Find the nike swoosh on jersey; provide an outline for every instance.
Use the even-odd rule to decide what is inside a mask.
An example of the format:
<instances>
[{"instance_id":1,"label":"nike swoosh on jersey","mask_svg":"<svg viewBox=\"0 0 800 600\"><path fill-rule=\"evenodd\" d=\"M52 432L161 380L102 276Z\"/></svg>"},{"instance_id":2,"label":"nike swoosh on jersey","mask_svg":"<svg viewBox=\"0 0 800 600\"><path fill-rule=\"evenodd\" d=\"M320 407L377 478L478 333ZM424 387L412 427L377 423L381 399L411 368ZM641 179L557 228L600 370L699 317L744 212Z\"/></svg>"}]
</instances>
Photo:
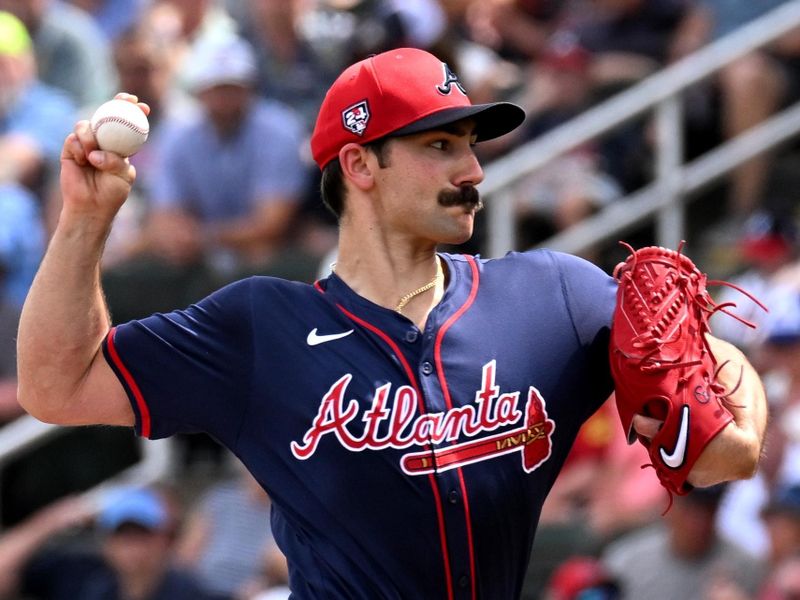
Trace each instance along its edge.
<instances>
[{"instance_id":1,"label":"nike swoosh on jersey","mask_svg":"<svg viewBox=\"0 0 800 600\"><path fill-rule=\"evenodd\" d=\"M668 453L663 446L659 448L661 458L666 465L675 469L681 467L684 462L687 448L690 412L688 404L681 407L681 419L678 436L672 452Z\"/></svg>"},{"instance_id":2,"label":"nike swoosh on jersey","mask_svg":"<svg viewBox=\"0 0 800 600\"><path fill-rule=\"evenodd\" d=\"M344 332L331 334L326 334L322 335L318 334L318 329L314 328L308 335L306 341L309 346L314 346L339 339L343 338L351 334L353 331L352 329Z\"/></svg>"}]
</instances>

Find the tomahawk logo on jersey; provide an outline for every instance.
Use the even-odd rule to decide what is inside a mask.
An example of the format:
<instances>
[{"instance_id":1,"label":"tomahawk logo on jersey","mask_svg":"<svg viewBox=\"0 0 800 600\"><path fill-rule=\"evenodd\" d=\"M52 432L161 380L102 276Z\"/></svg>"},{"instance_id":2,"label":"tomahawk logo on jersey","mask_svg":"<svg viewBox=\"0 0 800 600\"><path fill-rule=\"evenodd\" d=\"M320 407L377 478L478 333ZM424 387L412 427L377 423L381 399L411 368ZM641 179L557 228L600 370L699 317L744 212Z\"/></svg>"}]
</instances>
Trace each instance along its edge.
<instances>
[{"instance_id":1,"label":"tomahawk logo on jersey","mask_svg":"<svg viewBox=\"0 0 800 600\"><path fill-rule=\"evenodd\" d=\"M207 431L240 457L273 498L272 526L277 541L289 560L293 599L317 598L321 589L330 598L392 598L503 599L519 597L540 507L583 421L609 396L612 386L608 366L608 333L617 290L614 280L583 260L540 250L491 260L442 254L449 274L448 288L421 331L404 316L359 297L335 274L313 286L259 277L232 284L188 309L118 326L106 339L105 354L125 386L137 417L137 433L157 438L181 431Z\"/></svg>"}]
</instances>

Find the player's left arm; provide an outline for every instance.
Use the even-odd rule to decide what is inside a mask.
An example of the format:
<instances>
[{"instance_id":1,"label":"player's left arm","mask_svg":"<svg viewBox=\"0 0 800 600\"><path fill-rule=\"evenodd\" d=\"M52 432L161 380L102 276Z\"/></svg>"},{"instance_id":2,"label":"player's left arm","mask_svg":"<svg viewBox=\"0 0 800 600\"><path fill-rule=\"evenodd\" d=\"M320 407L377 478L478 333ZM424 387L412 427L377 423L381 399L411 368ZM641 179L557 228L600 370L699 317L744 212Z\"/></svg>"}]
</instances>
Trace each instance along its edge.
<instances>
[{"instance_id":1,"label":"player's left arm","mask_svg":"<svg viewBox=\"0 0 800 600\"><path fill-rule=\"evenodd\" d=\"M752 477L755 473L762 453L768 412L765 391L759 375L742 352L730 343L709 335L707 339L719 366L726 363L717 376L727 390L734 390L725 405L734 418L705 448L690 472L687 480L694 486L703 487L726 481ZM632 424L640 435L650 438L658 431L660 421L636 414Z\"/></svg>"}]
</instances>

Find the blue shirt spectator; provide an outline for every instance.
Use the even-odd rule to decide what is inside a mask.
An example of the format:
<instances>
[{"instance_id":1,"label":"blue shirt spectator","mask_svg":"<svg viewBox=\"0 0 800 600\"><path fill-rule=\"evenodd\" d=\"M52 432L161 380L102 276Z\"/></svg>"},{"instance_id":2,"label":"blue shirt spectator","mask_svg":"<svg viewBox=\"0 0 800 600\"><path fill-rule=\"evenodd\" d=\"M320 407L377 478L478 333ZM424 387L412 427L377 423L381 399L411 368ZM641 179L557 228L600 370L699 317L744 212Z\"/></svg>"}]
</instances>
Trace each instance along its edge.
<instances>
[{"instance_id":1,"label":"blue shirt spectator","mask_svg":"<svg viewBox=\"0 0 800 600\"><path fill-rule=\"evenodd\" d=\"M137 25L146 7L150 4L150 0L70 0L70 3L83 9L91 15L108 40L113 41L124 32Z\"/></svg>"},{"instance_id":2,"label":"blue shirt spectator","mask_svg":"<svg viewBox=\"0 0 800 600\"><path fill-rule=\"evenodd\" d=\"M77 106L100 104L111 96L116 86L109 43L104 34L89 14L77 7L58 0L43 0L35 2L10 2L3 0L0 6L13 13L25 24L33 39L39 76L42 81L65 91Z\"/></svg>"},{"instance_id":3,"label":"blue shirt spectator","mask_svg":"<svg viewBox=\"0 0 800 600\"><path fill-rule=\"evenodd\" d=\"M54 87L35 81L24 89L14 104L10 106L5 114L0 114L0 136L11 134L24 136L36 145L45 159L49 161L58 161L63 140L71 130L76 118L76 108L67 95Z\"/></svg>"},{"instance_id":4,"label":"blue shirt spectator","mask_svg":"<svg viewBox=\"0 0 800 600\"><path fill-rule=\"evenodd\" d=\"M303 131L295 114L289 108L276 102L257 99L253 104L242 124L231 137L221 138L211 122L203 115L174 131L170 138L164 140L162 164L153 182L153 200L157 207L182 208L188 210L204 221L215 221L243 216L253 209L258 202L281 197L295 198L300 195L306 182L306 170L300 159L300 147Z\"/></svg>"},{"instance_id":5,"label":"blue shirt spectator","mask_svg":"<svg viewBox=\"0 0 800 600\"><path fill-rule=\"evenodd\" d=\"M287 106L258 96L254 88L257 74L254 53L251 46L240 38L231 37L201 44L190 59L187 80L202 109L195 117L175 127L162 127L160 159L152 179L153 212L150 221L154 251L175 265L195 265L204 253L216 267L225 271L262 265L284 249L290 227L305 188L308 172L300 156L305 132L297 114Z\"/></svg>"},{"instance_id":6,"label":"blue shirt spectator","mask_svg":"<svg viewBox=\"0 0 800 600\"><path fill-rule=\"evenodd\" d=\"M1 184L0 189L0 269L0 296L14 305L21 307L35 274L44 251L45 234L38 207L35 197L24 187L14 184Z\"/></svg>"}]
</instances>

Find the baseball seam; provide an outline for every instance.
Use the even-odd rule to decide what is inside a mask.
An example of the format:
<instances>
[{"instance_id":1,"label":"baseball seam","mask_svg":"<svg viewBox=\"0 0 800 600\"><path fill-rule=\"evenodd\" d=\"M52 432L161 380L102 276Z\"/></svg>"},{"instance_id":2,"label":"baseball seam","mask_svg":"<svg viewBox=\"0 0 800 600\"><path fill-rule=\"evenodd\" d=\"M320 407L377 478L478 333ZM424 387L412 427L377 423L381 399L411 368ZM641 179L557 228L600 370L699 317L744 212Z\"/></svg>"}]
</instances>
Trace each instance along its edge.
<instances>
[{"instance_id":1,"label":"baseball seam","mask_svg":"<svg viewBox=\"0 0 800 600\"><path fill-rule=\"evenodd\" d=\"M113 116L107 116L99 119L95 125L93 132L96 134L99 129L103 124L110 123L118 123L127 127L136 133L145 136L149 134L149 128L145 129L138 126L129 120Z\"/></svg>"}]
</instances>

